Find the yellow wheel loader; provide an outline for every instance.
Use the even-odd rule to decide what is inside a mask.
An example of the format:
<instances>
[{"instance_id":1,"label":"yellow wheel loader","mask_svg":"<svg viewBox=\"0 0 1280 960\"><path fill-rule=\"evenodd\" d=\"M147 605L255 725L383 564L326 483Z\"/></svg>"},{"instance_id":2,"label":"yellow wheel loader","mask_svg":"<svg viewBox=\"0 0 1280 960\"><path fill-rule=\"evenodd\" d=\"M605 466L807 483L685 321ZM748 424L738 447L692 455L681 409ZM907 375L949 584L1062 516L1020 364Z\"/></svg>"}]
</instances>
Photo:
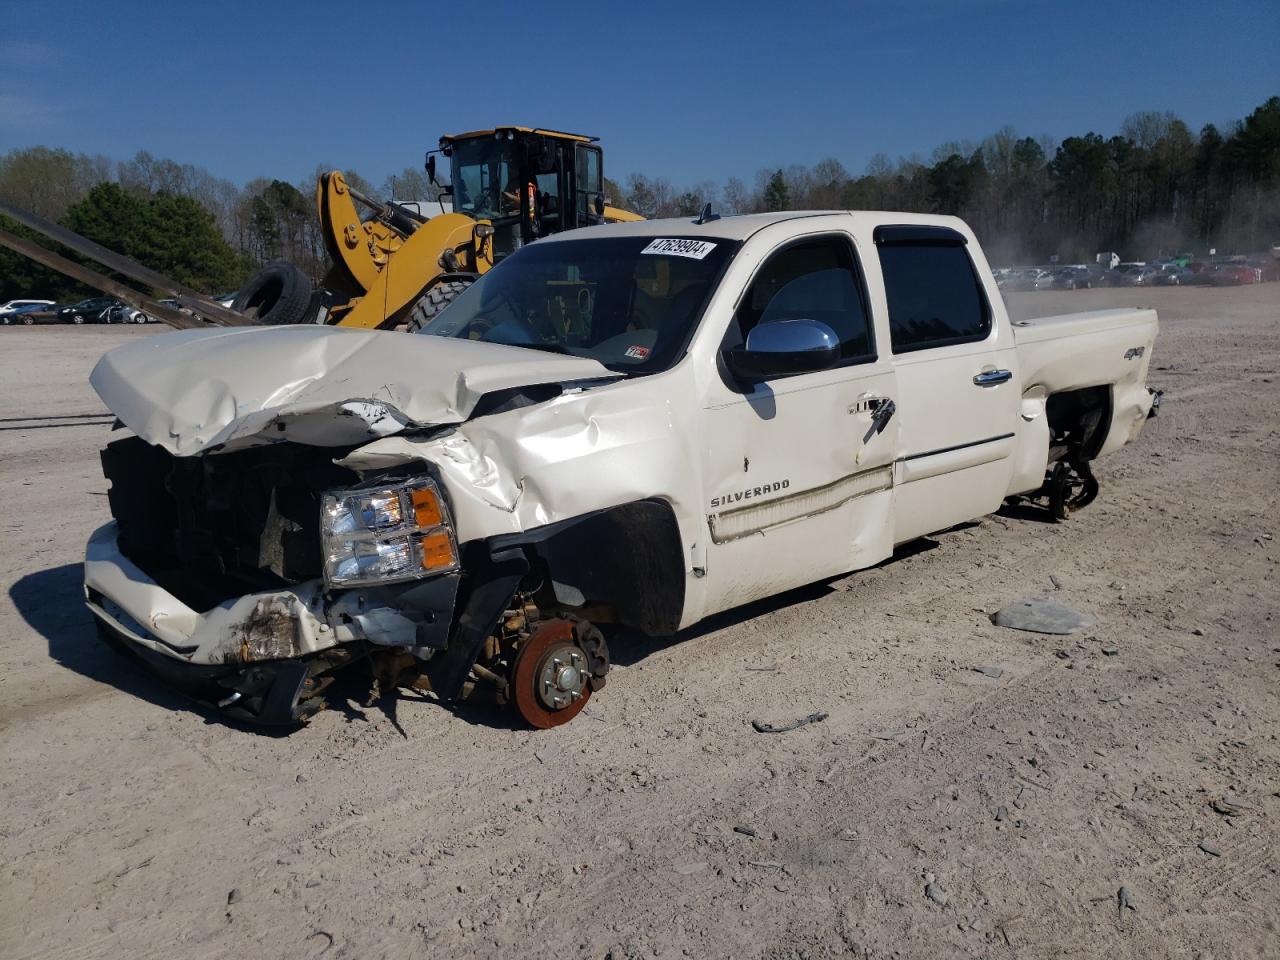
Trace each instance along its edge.
<instances>
[{"instance_id":1,"label":"yellow wheel loader","mask_svg":"<svg viewBox=\"0 0 1280 960\"><path fill-rule=\"evenodd\" d=\"M284 263L269 264L242 289L231 307L266 323L293 323L316 319L345 327L418 329L502 258L542 236L592 224L642 218L604 203L602 151L594 137L528 127L506 126L443 137L425 159L429 180L435 185L437 156L449 159L452 174L437 203L408 205L370 198L352 187L339 170L323 174L317 182L317 209L333 267L323 281L324 297L317 302L300 271Z\"/></svg>"},{"instance_id":2,"label":"yellow wheel loader","mask_svg":"<svg viewBox=\"0 0 1280 960\"><path fill-rule=\"evenodd\" d=\"M351 187L339 171L320 176L315 199L332 266L318 291L304 272L288 262L268 263L241 288L229 305L215 301L56 224L0 201L0 212L121 275L172 295L172 302L159 301L27 239L0 229L0 244L103 291L172 326L326 323L353 327L416 330L435 316L472 282L508 254L543 236L597 223L644 219L638 215L605 205L602 153L595 137L527 127L506 126L443 137L426 158L427 178L436 185L437 155L450 159L452 174L437 203L414 206L371 198Z\"/></svg>"}]
</instances>

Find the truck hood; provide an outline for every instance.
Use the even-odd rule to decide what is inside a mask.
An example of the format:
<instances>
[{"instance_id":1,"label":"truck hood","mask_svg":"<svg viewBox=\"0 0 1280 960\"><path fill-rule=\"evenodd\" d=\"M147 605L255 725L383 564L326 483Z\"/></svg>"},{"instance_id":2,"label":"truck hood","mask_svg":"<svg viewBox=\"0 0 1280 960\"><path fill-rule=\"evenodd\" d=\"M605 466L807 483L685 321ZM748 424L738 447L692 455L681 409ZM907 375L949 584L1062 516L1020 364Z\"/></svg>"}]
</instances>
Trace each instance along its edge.
<instances>
[{"instance_id":1,"label":"truck hood","mask_svg":"<svg viewBox=\"0 0 1280 960\"><path fill-rule=\"evenodd\" d=\"M228 328L189 330L150 337L106 353L94 368L89 382L110 410L141 439L183 457L214 448L228 450L285 440L319 446L347 446L394 434L408 427L442 426L466 421L484 394L532 385L619 377L594 360L487 343L428 336L308 325L266 328Z\"/></svg>"}]
</instances>

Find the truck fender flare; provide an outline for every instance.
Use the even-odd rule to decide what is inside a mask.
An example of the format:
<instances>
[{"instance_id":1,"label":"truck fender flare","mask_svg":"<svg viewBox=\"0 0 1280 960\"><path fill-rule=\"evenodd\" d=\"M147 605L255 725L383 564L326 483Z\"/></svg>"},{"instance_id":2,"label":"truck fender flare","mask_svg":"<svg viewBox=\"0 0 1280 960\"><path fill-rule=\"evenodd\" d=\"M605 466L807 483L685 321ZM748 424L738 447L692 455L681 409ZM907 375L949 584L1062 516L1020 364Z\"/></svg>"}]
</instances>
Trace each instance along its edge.
<instances>
[{"instance_id":1,"label":"truck fender flare","mask_svg":"<svg viewBox=\"0 0 1280 960\"><path fill-rule=\"evenodd\" d=\"M678 629L684 608L686 577L683 543L674 510L667 501L655 498L624 503L521 534L499 537L503 542L523 543L555 582L571 586L582 594L588 606L602 605L614 608L618 622L651 636L670 636Z\"/></svg>"}]
</instances>

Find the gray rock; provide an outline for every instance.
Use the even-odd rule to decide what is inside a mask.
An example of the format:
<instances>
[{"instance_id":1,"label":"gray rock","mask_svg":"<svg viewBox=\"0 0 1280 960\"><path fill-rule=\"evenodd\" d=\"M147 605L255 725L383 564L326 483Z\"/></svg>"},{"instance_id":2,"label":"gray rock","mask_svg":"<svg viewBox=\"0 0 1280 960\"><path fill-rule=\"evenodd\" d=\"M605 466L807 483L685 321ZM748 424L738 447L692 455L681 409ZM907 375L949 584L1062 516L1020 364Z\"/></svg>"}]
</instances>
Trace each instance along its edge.
<instances>
[{"instance_id":1,"label":"gray rock","mask_svg":"<svg viewBox=\"0 0 1280 960\"><path fill-rule=\"evenodd\" d=\"M1205 853L1215 857L1221 857L1222 854L1220 849L1210 844L1205 840L1203 840L1198 844L1198 848Z\"/></svg>"},{"instance_id":2,"label":"gray rock","mask_svg":"<svg viewBox=\"0 0 1280 960\"><path fill-rule=\"evenodd\" d=\"M1210 804L1212 809L1218 813L1230 817L1235 817L1240 815L1244 812L1245 806L1239 803L1232 797L1226 795L1226 797L1215 799Z\"/></svg>"},{"instance_id":3,"label":"gray rock","mask_svg":"<svg viewBox=\"0 0 1280 960\"><path fill-rule=\"evenodd\" d=\"M935 882L930 882L926 884L924 892L926 897L931 901L940 906L945 906L948 901L948 897Z\"/></svg>"},{"instance_id":4,"label":"gray rock","mask_svg":"<svg viewBox=\"0 0 1280 960\"><path fill-rule=\"evenodd\" d=\"M552 764L560 757L561 753L560 747L555 745L550 745L540 750L534 752L534 756L541 764L546 765Z\"/></svg>"},{"instance_id":5,"label":"gray rock","mask_svg":"<svg viewBox=\"0 0 1280 960\"><path fill-rule=\"evenodd\" d=\"M1003 669L998 667L984 666L976 666L971 668L973 672L976 672L995 679L999 679L1003 674Z\"/></svg>"},{"instance_id":6,"label":"gray rock","mask_svg":"<svg viewBox=\"0 0 1280 960\"><path fill-rule=\"evenodd\" d=\"M1042 634L1065 635L1076 633L1092 625L1095 621L1091 616L1083 614L1055 601L1042 598L1027 598L1006 606L991 617L993 623L998 626Z\"/></svg>"}]
</instances>

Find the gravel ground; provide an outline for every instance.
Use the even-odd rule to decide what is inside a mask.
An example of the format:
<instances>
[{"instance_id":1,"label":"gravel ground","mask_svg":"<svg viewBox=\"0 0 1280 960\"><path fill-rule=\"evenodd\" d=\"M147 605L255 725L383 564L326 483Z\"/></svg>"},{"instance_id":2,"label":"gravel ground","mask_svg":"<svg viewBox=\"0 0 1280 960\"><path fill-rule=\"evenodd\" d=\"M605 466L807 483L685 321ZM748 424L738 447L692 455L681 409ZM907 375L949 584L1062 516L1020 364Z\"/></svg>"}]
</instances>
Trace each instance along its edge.
<instances>
[{"instance_id":1,"label":"gravel ground","mask_svg":"<svg viewBox=\"0 0 1280 960\"><path fill-rule=\"evenodd\" d=\"M1151 371L1167 402L1136 444L1097 465L1103 493L1091 508L1059 526L1013 510L916 543L887 564L720 617L672 641L615 645L616 671L582 717L555 731L533 734L488 711L451 712L421 699L402 699L393 713L344 702L287 737L241 729L209 717L97 642L79 590L82 542L109 515L96 454L111 424L85 377L101 351L156 329L49 327L0 330L0 524L0 734L4 853L0 891L0 954L6 958L171 957L762 957L1275 957L1280 951L1280 655L1277 504L1280 455L1280 284L1228 289L1099 290L1014 296L1012 311L1024 316L1136 303L1155 304L1163 322ZM1046 637L993 627L987 615L1024 596L1048 596L1097 618L1094 628L1073 637ZM755 733L751 719L783 724L818 710L828 719L782 735Z\"/></svg>"}]
</instances>

